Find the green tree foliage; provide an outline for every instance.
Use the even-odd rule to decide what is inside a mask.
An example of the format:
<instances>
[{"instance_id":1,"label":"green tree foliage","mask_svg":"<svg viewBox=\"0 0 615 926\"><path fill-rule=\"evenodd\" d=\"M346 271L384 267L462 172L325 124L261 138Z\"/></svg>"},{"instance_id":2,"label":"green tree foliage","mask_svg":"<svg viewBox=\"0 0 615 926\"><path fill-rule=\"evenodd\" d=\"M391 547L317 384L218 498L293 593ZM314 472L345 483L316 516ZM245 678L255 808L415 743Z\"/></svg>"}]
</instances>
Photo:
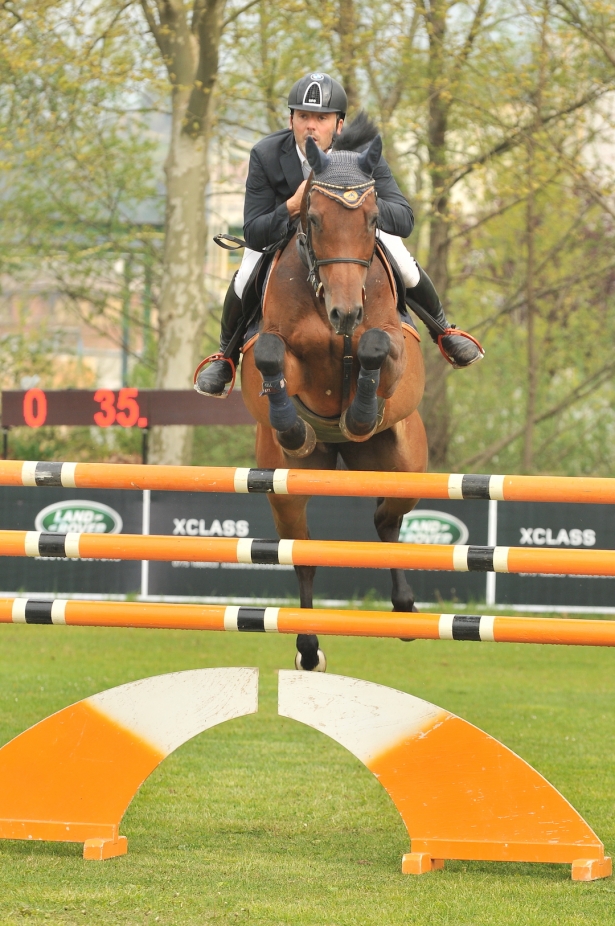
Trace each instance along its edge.
<instances>
[{"instance_id":1,"label":"green tree foliage","mask_svg":"<svg viewBox=\"0 0 615 926\"><path fill-rule=\"evenodd\" d=\"M1 143L0 176L1 223L0 228L0 270L27 285L30 280L44 281L48 292L61 295L66 306L112 337L122 308L122 291L126 284L125 264L133 268L133 280L140 289L145 265L153 276L159 275L159 229L155 218L163 213L155 175L156 144L145 118L158 81L147 39L134 12L109 3L84 4L51 0L38 4L18 1L4 4L0 16Z\"/></svg>"},{"instance_id":2,"label":"green tree foliage","mask_svg":"<svg viewBox=\"0 0 615 926\"><path fill-rule=\"evenodd\" d=\"M135 309L122 295L130 286L143 289L146 259L153 305L161 310L163 333L157 383L166 386L178 354L173 345L181 333L193 351L209 307L198 284L206 230L198 209L188 230L193 246L184 274L173 249L182 236L172 202L203 203L210 137L245 152L259 136L287 125L286 94L294 79L313 68L328 69L348 86L351 112L364 105L381 126L387 159L416 212L417 226L407 245L435 280L451 320L483 339L487 358L468 371L451 372L425 334L428 381L424 407L434 467L612 474L614 427L611 347L614 325L612 240L615 220L612 167L615 75L615 9L603 0L390 0L374 5L358 0L283 0L279 3L164 0L127 4L5 2L0 13L0 79L6 89L0 107L3 148L0 181L8 218L1 229L2 268L17 273L44 265L94 325ZM140 205L154 202L162 174L143 109L156 107L170 99L174 125L166 174L167 215L165 252L156 247L162 230L137 220ZM170 179L186 157L196 159L193 177L173 194ZM194 295L179 312L178 294L188 278ZM187 328L180 317L197 304L199 310ZM190 376L186 360L179 374Z\"/></svg>"}]
</instances>

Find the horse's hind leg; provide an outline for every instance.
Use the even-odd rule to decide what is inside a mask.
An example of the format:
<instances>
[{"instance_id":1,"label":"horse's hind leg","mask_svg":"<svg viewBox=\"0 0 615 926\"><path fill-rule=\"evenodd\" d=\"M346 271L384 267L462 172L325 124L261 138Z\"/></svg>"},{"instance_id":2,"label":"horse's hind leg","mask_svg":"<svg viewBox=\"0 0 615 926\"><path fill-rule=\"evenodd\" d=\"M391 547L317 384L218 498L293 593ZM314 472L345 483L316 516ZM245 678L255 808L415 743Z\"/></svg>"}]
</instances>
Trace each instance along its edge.
<instances>
[{"instance_id":1,"label":"horse's hind leg","mask_svg":"<svg viewBox=\"0 0 615 926\"><path fill-rule=\"evenodd\" d=\"M309 539L306 510L308 497L285 497L269 495L277 532L281 539ZM306 671L325 671L326 661L323 653L319 648L318 636L311 634L299 634L296 641L297 651L295 666ZM316 570L315 566L294 566L298 581L301 608L313 608L313 587Z\"/></svg>"},{"instance_id":2,"label":"horse's hind leg","mask_svg":"<svg viewBox=\"0 0 615 926\"><path fill-rule=\"evenodd\" d=\"M396 472L423 472L427 467L427 446L424 428L418 413L416 412L362 444L349 443L340 445L340 453L351 470L380 470ZM414 508L419 499L393 498L380 498L378 502L374 520L380 541L392 543L398 542L403 515ZM392 569L392 602L394 611L414 611L414 595L402 569Z\"/></svg>"},{"instance_id":3,"label":"horse's hind leg","mask_svg":"<svg viewBox=\"0 0 615 926\"><path fill-rule=\"evenodd\" d=\"M379 498L374 518L375 527L381 541L391 543L398 542L401 525L404 514L415 506L418 500L403 499ZM392 583L392 593L391 598L394 611L416 611L414 594L406 578L405 571L401 569L391 569Z\"/></svg>"},{"instance_id":4,"label":"horse's hind leg","mask_svg":"<svg viewBox=\"0 0 615 926\"><path fill-rule=\"evenodd\" d=\"M271 505L275 526L280 539L310 539L307 521L307 509L308 497L270 494L268 498ZM289 464L273 434L272 429L257 425L256 453L258 465L267 468L286 468ZM311 634L300 634L297 638L297 650L296 667L308 671L325 671L326 663L324 655L319 648L318 636ZM313 586L316 568L312 566L294 566L299 586L301 608L313 608ZM337 453L318 443L309 464L322 469L334 469ZM301 462L293 461L295 466L302 466Z\"/></svg>"}]
</instances>

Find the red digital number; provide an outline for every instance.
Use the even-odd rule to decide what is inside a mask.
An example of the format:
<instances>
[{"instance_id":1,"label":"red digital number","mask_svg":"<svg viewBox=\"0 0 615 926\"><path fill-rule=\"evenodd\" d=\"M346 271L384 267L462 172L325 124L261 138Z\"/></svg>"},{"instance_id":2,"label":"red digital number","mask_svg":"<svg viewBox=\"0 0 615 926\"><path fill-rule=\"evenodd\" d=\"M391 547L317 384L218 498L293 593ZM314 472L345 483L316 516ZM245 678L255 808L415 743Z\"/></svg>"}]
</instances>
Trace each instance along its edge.
<instances>
[{"instance_id":1,"label":"red digital number","mask_svg":"<svg viewBox=\"0 0 615 926\"><path fill-rule=\"evenodd\" d=\"M32 388L25 392L23 403L23 415L25 423L30 427L35 428L41 427L45 423L47 415L47 400L44 392L38 388Z\"/></svg>"},{"instance_id":2,"label":"red digital number","mask_svg":"<svg viewBox=\"0 0 615 926\"><path fill-rule=\"evenodd\" d=\"M140 414L140 409L137 401L138 393L138 388L120 388L117 404L118 412L116 416L116 422L126 428L135 426L139 420Z\"/></svg>"},{"instance_id":3,"label":"red digital number","mask_svg":"<svg viewBox=\"0 0 615 926\"><path fill-rule=\"evenodd\" d=\"M115 394L112 390L104 389L97 390L94 395L94 400L100 404L101 410L94 414L94 421L99 426L105 428L115 424L127 428L146 425L146 419L140 417L140 410L138 402L138 388L123 388L118 391L117 408Z\"/></svg>"},{"instance_id":4,"label":"red digital number","mask_svg":"<svg viewBox=\"0 0 615 926\"><path fill-rule=\"evenodd\" d=\"M94 395L94 401L99 403L102 410L94 414L94 422L103 429L110 426L116 421L115 396L113 391L106 389L98 389Z\"/></svg>"}]
</instances>

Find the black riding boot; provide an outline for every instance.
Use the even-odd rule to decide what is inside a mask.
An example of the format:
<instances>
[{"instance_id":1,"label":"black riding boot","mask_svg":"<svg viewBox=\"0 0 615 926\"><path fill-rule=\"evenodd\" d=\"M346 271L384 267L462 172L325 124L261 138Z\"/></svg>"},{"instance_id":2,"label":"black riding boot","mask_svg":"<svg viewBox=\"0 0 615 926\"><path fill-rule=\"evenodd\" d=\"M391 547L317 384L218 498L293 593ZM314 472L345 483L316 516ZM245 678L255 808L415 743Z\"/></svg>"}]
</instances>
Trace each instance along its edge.
<instances>
[{"instance_id":1,"label":"black riding boot","mask_svg":"<svg viewBox=\"0 0 615 926\"><path fill-rule=\"evenodd\" d=\"M440 300L432 281L423 269L419 266L420 280L415 287L406 289L406 302L424 320L423 316L426 311L436 324L433 328L426 322L432 340L437 344L439 335L443 329L452 327L447 320ZM456 367L465 367L481 359L483 354L476 344L466 337L454 335L446 335L442 340L442 347Z\"/></svg>"},{"instance_id":2,"label":"black riding boot","mask_svg":"<svg viewBox=\"0 0 615 926\"><path fill-rule=\"evenodd\" d=\"M204 367L198 375L197 380L197 387L200 392L212 396L220 396L224 391L225 387L232 379L232 366L225 360L216 360ZM234 333L238 323L242 317L242 300L235 294L234 283L235 277L234 275L224 300L221 320L220 353L225 353ZM240 343L237 343L230 356L236 367L239 361L240 353Z\"/></svg>"}]
</instances>

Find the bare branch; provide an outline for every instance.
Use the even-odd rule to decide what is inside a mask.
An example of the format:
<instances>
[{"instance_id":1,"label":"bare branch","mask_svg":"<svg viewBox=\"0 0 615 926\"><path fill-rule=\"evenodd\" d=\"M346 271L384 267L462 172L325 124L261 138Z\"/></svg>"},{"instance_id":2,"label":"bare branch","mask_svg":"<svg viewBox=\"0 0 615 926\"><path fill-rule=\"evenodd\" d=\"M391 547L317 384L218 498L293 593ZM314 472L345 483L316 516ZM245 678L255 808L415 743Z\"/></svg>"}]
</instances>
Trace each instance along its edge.
<instances>
[{"instance_id":1,"label":"bare branch","mask_svg":"<svg viewBox=\"0 0 615 926\"><path fill-rule=\"evenodd\" d=\"M606 43L598 36L594 30L583 21L579 13L570 7L572 6L565 0L555 0L556 4L566 11L571 19L563 20L575 28L588 39L594 43L600 48L611 65L615 68L615 56Z\"/></svg>"},{"instance_id":2,"label":"bare branch","mask_svg":"<svg viewBox=\"0 0 615 926\"><path fill-rule=\"evenodd\" d=\"M468 60L472 50L487 8L488 0L479 0L479 4L462 48L453 66L451 76L450 82L455 83Z\"/></svg>"},{"instance_id":3,"label":"bare branch","mask_svg":"<svg viewBox=\"0 0 615 926\"><path fill-rule=\"evenodd\" d=\"M168 44L166 41L166 37L162 35L161 30L149 5L149 0L140 0L142 9L147 23L152 35L157 43L160 50L164 58L168 53Z\"/></svg>"},{"instance_id":4,"label":"bare branch","mask_svg":"<svg viewBox=\"0 0 615 926\"><path fill-rule=\"evenodd\" d=\"M511 150L523 142L533 130L534 121L530 120L522 126L512 131L509 137L503 140L484 153L477 156L453 172L447 188L448 192L456 184L475 170L492 159ZM615 85L608 85L595 88L568 106L544 116L541 122L543 127L553 123L562 118L573 113L595 101L615 89Z\"/></svg>"},{"instance_id":5,"label":"bare branch","mask_svg":"<svg viewBox=\"0 0 615 926\"><path fill-rule=\"evenodd\" d=\"M244 6L236 10L225 19L222 24L222 30L225 30L228 26L251 8L261 1L259 0L250 0Z\"/></svg>"},{"instance_id":6,"label":"bare branch","mask_svg":"<svg viewBox=\"0 0 615 926\"><path fill-rule=\"evenodd\" d=\"M89 56L99 42L102 42L103 46L105 45L107 39L113 28L124 12L127 9L134 4L134 0L128 0L122 5L121 5L112 18L106 29L99 35L98 35L87 49L85 53L86 57Z\"/></svg>"},{"instance_id":7,"label":"bare branch","mask_svg":"<svg viewBox=\"0 0 615 926\"><path fill-rule=\"evenodd\" d=\"M561 401L546 411L532 418L533 424L538 424L555 416L572 405L594 392L607 381L615 369L615 362L611 362L601 368L572 391ZM527 427L527 421L522 426L511 434L496 441L487 448L463 460L456 466L462 471L468 467L478 464L484 464L496 454L524 435Z\"/></svg>"},{"instance_id":8,"label":"bare branch","mask_svg":"<svg viewBox=\"0 0 615 926\"><path fill-rule=\"evenodd\" d=\"M10 4L12 0L4 0L1 5L2 10L3 9L15 18L15 22L8 28L12 28L19 23L23 21L22 17L13 9L12 9Z\"/></svg>"}]
</instances>

